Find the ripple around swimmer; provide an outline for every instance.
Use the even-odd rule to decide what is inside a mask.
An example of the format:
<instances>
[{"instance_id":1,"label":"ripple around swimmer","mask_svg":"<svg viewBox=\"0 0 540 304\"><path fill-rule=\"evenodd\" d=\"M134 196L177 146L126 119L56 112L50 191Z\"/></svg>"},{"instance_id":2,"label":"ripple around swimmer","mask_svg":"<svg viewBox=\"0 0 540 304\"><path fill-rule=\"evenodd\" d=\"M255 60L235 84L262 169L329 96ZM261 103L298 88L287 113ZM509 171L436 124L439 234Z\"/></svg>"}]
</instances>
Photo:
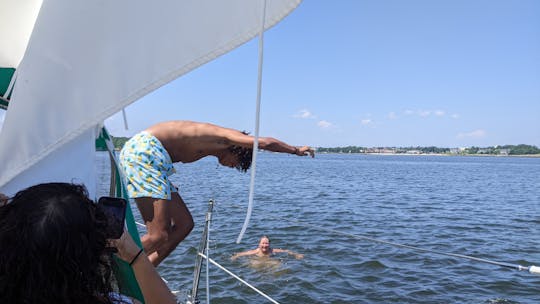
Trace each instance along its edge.
<instances>
[{"instance_id":1,"label":"ripple around swimmer","mask_svg":"<svg viewBox=\"0 0 540 304\"><path fill-rule=\"evenodd\" d=\"M490 299L485 301L484 303L487 304L520 304L520 302L518 302L510 300L497 298L498 299Z\"/></svg>"}]
</instances>

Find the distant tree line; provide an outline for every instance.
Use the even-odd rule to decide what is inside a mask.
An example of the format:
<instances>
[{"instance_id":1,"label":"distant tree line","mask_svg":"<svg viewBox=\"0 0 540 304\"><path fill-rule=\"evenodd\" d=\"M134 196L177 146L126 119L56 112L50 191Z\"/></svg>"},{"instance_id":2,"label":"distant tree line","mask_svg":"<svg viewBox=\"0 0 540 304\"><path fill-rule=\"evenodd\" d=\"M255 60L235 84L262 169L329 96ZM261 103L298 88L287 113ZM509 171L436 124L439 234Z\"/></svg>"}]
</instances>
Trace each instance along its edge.
<instances>
[{"instance_id":1,"label":"distant tree line","mask_svg":"<svg viewBox=\"0 0 540 304\"><path fill-rule=\"evenodd\" d=\"M344 147L324 148L321 147L317 148L318 153L319 152L334 153L366 153L367 148L363 147L351 146L346 146L348 147Z\"/></svg>"},{"instance_id":2,"label":"distant tree line","mask_svg":"<svg viewBox=\"0 0 540 304\"><path fill-rule=\"evenodd\" d=\"M540 149L533 145L519 144L521 145L513 145L493 146L481 148L482 147L454 148L442 148L433 146L425 147L371 147L351 146L326 148L328 147L321 147L317 148L317 152L322 153L372 153L417 154L479 154L502 155L525 155L540 154Z\"/></svg>"},{"instance_id":3,"label":"distant tree line","mask_svg":"<svg viewBox=\"0 0 540 304\"><path fill-rule=\"evenodd\" d=\"M521 144L519 145L509 145L490 147L483 148L475 147L466 148L464 151L465 154L494 154L523 155L540 154L540 150L537 146Z\"/></svg>"},{"instance_id":4,"label":"distant tree line","mask_svg":"<svg viewBox=\"0 0 540 304\"><path fill-rule=\"evenodd\" d=\"M115 149L120 149L124 146L125 142L129 140L131 138L129 137L114 137L112 138Z\"/></svg>"}]
</instances>

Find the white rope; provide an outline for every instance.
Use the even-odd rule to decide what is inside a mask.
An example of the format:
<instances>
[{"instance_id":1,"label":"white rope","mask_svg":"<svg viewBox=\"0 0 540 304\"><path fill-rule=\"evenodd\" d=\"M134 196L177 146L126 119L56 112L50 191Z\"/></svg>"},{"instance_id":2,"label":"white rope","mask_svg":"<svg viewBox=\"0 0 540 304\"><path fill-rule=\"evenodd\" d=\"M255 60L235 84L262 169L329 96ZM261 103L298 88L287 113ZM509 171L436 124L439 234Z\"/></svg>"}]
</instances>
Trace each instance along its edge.
<instances>
[{"instance_id":1,"label":"white rope","mask_svg":"<svg viewBox=\"0 0 540 304\"><path fill-rule=\"evenodd\" d=\"M207 304L210 304L210 289L209 284L210 286L209 279L209 265L208 260L210 259L206 259L206 294ZM206 249L206 256L210 257L209 256L210 234L210 227L211 213L208 214L209 219L207 222L207 230Z\"/></svg>"},{"instance_id":2,"label":"white rope","mask_svg":"<svg viewBox=\"0 0 540 304\"><path fill-rule=\"evenodd\" d=\"M128 126L127 117L125 110L125 108L123 108L122 111L122 113L124 125L125 130L128 130Z\"/></svg>"},{"instance_id":3,"label":"white rope","mask_svg":"<svg viewBox=\"0 0 540 304\"><path fill-rule=\"evenodd\" d=\"M236 241L238 245L241 241L249 223L253 207L254 187L256 167L256 162L258 146L259 130L260 110L262 83L263 50L265 17L266 11L266 0L262 0L264 1L261 22L261 29L259 35L259 53L258 76L257 92L256 113L256 118L254 139L253 150L252 163L249 194L248 203L248 208L243 226L239 235Z\"/></svg>"},{"instance_id":4,"label":"white rope","mask_svg":"<svg viewBox=\"0 0 540 304\"><path fill-rule=\"evenodd\" d=\"M211 258L207 258L204 254L199 252L198 254L209 261L213 264L233 277L244 284L252 289L273 303L278 304L280 303L276 301L256 288L239 277L216 262L212 259Z\"/></svg>"}]
</instances>

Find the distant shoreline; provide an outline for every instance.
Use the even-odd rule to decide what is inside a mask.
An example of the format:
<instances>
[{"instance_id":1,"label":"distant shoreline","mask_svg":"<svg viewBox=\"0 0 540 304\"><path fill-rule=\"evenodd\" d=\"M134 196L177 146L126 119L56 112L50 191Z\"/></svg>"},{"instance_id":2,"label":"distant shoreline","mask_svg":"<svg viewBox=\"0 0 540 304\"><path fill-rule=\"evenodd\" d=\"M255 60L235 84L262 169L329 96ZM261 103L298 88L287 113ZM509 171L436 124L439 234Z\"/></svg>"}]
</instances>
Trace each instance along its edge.
<instances>
[{"instance_id":1,"label":"distant shoreline","mask_svg":"<svg viewBox=\"0 0 540 304\"><path fill-rule=\"evenodd\" d=\"M350 153L328 152L319 152L315 154L323 154L352 155L371 155L394 156L445 156L452 157L456 156L475 157L519 157L536 158L540 158L540 154L534 154L512 155L508 155L486 154L456 154L434 153L417 153L419 154L411 153Z\"/></svg>"}]
</instances>

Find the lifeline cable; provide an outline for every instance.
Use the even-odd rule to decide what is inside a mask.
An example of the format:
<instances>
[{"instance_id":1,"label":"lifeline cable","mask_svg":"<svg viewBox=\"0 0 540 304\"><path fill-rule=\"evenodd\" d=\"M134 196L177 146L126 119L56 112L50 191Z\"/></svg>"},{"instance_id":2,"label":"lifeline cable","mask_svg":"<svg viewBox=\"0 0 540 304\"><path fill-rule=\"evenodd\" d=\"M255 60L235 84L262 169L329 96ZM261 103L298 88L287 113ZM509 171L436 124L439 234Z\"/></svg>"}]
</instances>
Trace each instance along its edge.
<instances>
[{"instance_id":1,"label":"lifeline cable","mask_svg":"<svg viewBox=\"0 0 540 304\"><path fill-rule=\"evenodd\" d=\"M418 251L431 253L441 255L454 257L467 259L475 261L480 262L491 264L503 267L512 268L521 271L526 270L534 274L540 274L540 267L532 265L530 266L525 266L514 264L489 260L466 255L450 253L427 249L417 247L408 245L391 242L363 236L360 236L331 229L308 224L297 221L291 220L289 221L299 223L307 227L315 229L323 230L334 233L339 234L345 235L353 238L371 241L394 246Z\"/></svg>"}]
</instances>

